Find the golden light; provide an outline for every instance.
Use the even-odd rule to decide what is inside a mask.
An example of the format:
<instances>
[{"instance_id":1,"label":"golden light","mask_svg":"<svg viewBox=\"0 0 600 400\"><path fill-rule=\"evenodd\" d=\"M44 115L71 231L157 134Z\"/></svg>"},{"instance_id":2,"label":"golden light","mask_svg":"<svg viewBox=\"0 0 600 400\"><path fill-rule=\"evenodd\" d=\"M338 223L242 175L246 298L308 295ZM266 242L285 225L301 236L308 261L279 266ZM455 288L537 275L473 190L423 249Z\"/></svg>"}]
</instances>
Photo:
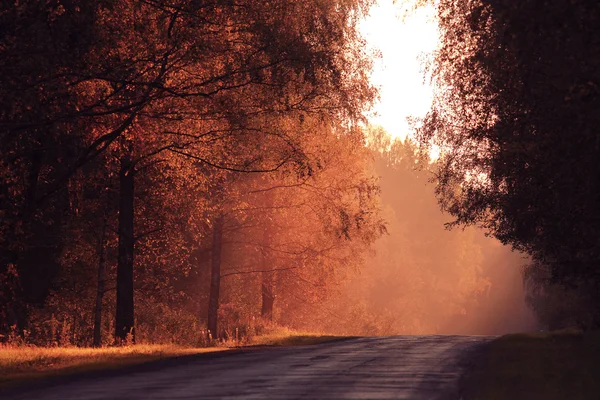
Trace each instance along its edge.
<instances>
[{"instance_id":1,"label":"golden light","mask_svg":"<svg viewBox=\"0 0 600 400\"><path fill-rule=\"evenodd\" d=\"M403 12L408 2L388 0L379 0L371 9L369 16L361 23L361 30L371 50L378 51L382 57L375 59L371 82L380 89L380 99L369 116L369 120L372 125L382 126L392 138L404 140L410 133L407 117L423 117L431 107L434 90L424 77L422 59L432 54L439 44L439 34L435 16L435 10L432 5L424 6L407 13Z\"/></svg>"}]
</instances>

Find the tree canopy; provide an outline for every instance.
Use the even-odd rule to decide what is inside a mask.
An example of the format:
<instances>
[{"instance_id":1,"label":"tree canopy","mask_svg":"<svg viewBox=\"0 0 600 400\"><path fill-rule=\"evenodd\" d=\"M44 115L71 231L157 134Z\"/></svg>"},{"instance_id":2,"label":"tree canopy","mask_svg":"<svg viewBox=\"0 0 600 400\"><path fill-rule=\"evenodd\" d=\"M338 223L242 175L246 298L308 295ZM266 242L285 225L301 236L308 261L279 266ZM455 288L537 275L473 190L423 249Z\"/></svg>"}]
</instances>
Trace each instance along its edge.
<instances>
[{"instance_id":1,"label":"tree canopy","mask_svg":"<svg viewBox=\"0 0 600 400\"><path fill-rule=\"evenodd\" d=\"M420 141L425 145L436 144L442 149L437 176L437 193L443 208L456 218L455 224L479 224L504 243L531 254L536 263L547 268L552 281L580 287L595 282L588 294L596 293L600 278L600 247L597 237L600 220L598 201L600 194L599 143L598 139L600 91L600 42L597 27L600 23L600 7L595 2L579 1L441 0L437 5L441 36L441 45L431 66L437 93L433 108L419 130ZM596 306L596 324L600 321Z\"/></svg>"},{"instance_id":2,"label":"tree canopy","mask_svg":"<svg viewBox=\"0 0 600 400\"><path fill-rule=\"evenodd\" d=\"M28 1L3 3L0 7L1 42L0 47L0 199L0 334L28 327L39 307L73 305L70 325L82 324L92 308L59 299L86 292L89 300L95 299L96 326L102 322L103 304L116 293L116 337L121 340L134 333L134 294L143 292L155 300L177 297L175 287L182 285L207 243L230 189L239 184L235 174L271 173L285 180L311 180L326 170L307 137L317 137L323 132L342 141L360 120L376 95L367 78L371 60L363 50L357 24L371 1L282 1L272 2L207 0L103 1L78 0L55 2ZM333 226L347 218L342 204L328 222ZM353 165L353 154L346 153L345 165ZM88 291L97 285L95 297Z\"/></svg>"}]
</instances>

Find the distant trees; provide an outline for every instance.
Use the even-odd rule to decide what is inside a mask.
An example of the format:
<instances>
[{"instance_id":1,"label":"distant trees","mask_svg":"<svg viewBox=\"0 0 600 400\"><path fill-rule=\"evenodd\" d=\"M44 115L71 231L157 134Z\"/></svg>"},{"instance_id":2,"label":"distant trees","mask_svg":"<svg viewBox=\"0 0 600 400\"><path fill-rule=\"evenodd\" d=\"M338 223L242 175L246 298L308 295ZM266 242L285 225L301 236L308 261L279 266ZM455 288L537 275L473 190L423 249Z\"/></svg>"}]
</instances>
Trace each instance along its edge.
<instances>
[{"instance_id":1,"label":"distant trees","mask_svg":"<svg viewBox=\"0 0 600 400\"><path fill-rule=\"evenodd\" d=\"M326 300L323 307L316 305L306 306L314 316L321 318L317 324L325 325L329 331L357 335L427 334L460 332L459 321L481 319L476 307L490 310L487 297L502 288L489 280L488 261L484 256L493 245L474 229L449 231L443 229L448 217L440 212L433 191L433 185L429 185L434 165L430 165L428 155L420 152L417 144L409 140L391 142L385 133L379 129L372 129L368 136L382 190L382 215L386 221L389 234L379 238L373 246L373 252L367 256L368 261L358 274L349 274L348 280L338 289L341 293ZM484 328L480 330L472 323L470 332L482 332Z\"/></svg>"},{"instance_id":2,"label":"distant trees","mask_svg":"<svg viewBox=\"0 0 600 400\"><path fill-rule=\"evenodd\" d=\"M269 191L275 194L270 227L269 269L262 267L260 254L255 266L247 265L226 272L223 280L225 289L224 305L240 304L228 295L232 281L254 282L255 303L260 304L261 269L268 269L272 275L269 287L274 295L273 322L298 329L352 335L431 334L438 333L498 334L523 329L531 329L534 324L525 304L520 266L525 262L522 254L512 252L474 227L448 231L443 226L450 218L440 211L430 181L435 166L413 140L392 141L382 129L372 128L367 133L368 147L342 147L342 143L337 144L338 152L330 156L334 174L316 175L305 187L281 188ZM385 223L386 234L378 235L372 218L365 219L366 229L357 231L351 223L349 235L353 240L346 239L334 209L324 214L330 216L328 221L339 224L332 234L314 229L322 224L313 220L314 212L307 207L320 207L319 197L310 194L315 188L346 187L356 180L353 175L366 167L378 176L377 185L381 190L381 195L362 199L362 209L368 211L367 205L377 203ZM370 153L368 157L348 158L344 152ZM244 234L260 245L262 236L260 230L256 236ZM267 204L259 195L258 204ZM343 207L352 210L352 201ZM300 207L288 207L299 203L304 205ZM327 198L342 198L344 194Z\"/></svg>"},{"instance_id":3,"label":"distant trees","mask_svg":"<svg viewBox=\"0 0 600 400\"><path fill-rule=\"evenodd\" d=\"M344 141L345 130L359 120L375 94L366 77L370 62L362 50L356 24L369 5L368 1L310 2L134 1L99 2L79 0L57 3L23 2L0 5L0 23L4 32L0 49L0 213L0 332L6 332L14 325L25 330L34 307L40 307L49 299L66 295L60 282L69 268L82 267L78 293L89 296L97 285L89 310L94 310L95 344L101 343L98 330L103 321L105 294L116 289L115 336L119 342L135 333L134 292L161 286L159 275L166 273L174 278L168 285L173 291L193 269L191 256L212 247L211 257L216 264L218 242L209 245L210 229L219 237L219 205L216 182L229 183L228 175L285 171L288 182L318 175L321 168L304 143L304 136L318 136L321 128L335 132ZM300 129L305 120L319 121L322 127ZM174 252L170 245L178 249L170 264L161 259ZM331 218L346 221L350 216L340 213Z\"/></svg>"},{"instance_id":4,"label":"distant trees","mask_svg":"<svg viewBox=\"0 0 600 400\"><path fill-rule=\"evenodd\" d=\"M599 215L600 175L598 137L600 94L600 45L596 28L600 23L600 7L596 2L574 1L442 0L437 5L442 43L431 69L438 92L433 109L419 130L422 144L436 143L442 150L439 162L437 193L443 208L456 218L455 224L479 224L503 242L532 255L536 270L545 269L546 273L530 273L529 278L543 277L545 282L559 283L579 290L591 312L591 319L572 323L587 327L600 325L600 310L597 306L600 283Z\"/></svg>"},{"instance_id":5,"label":"distant trees","mask_svg":"<svg viewBox=\"0 0 600 400\"><path fill-rule=\"evenodd\" d=\"M213 259L211 275L210 304L208 313L209 329L214 336L221 336L225 330L218 322L222 303L242 310L249 301L246 296L252 296L256 311L264 320L289 325L294 321L294 304L308 295L318 297L330 292L348 270L360 268L363 256L375 240L385 232L385 225L379 215L379 190L371 170L370 154L364 144L363 131L356 129L339 134L307 118L299 129L301 145L314 169L299 177L293 166L287 166L274 173L261 176L235 176L224 183L226 198L218 212L222 219L222 225L214 224L216 236L211 243L220 245L221 256ZM231 281L240 286L232 294Z\"/></svg>"}]
</instances>

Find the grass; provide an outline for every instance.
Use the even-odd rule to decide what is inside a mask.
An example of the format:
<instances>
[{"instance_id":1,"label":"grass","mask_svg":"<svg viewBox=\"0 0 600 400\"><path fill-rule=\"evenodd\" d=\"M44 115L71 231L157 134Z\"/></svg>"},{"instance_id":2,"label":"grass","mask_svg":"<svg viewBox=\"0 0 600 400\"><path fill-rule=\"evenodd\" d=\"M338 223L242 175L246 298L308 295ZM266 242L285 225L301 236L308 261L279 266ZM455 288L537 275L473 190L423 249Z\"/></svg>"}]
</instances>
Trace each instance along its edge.
<instances>
[{"instance_id":1,"label":"grass","mask_svg":"<svg viewBox=\"0 0 600 400\"><path fill-rule=\"evenodd\" d=\"M137 345L121 347L95 348L61 347L5 346L0 345L0 390L23 385L40 379L67 376L84 372L109 370L138 364L181 356L200 354L228 350L235 346L235 342L226 343L221 347L193 348L170 345ZM307 345L342 339L343 337L293 331L286 328L271 329L268 334L254 337L247 345L252 346L286 346Z\"/></svg>"},{"instance_id":2,"label":"grass","mask_svg":"<svg viewBox=\"0 0 600 400\"><path fill-rule=\"evenodd\" d=\"M35 380L52 377L65 376L77 373L92 371L106 370L168 358L227 350L227 348L212 347L208 348L189 348L172 345L133 345L135 346L100 348L56 347L51 348L23 346L0 346L0 389L16 386Z\"/></svg>"},{"instance_id":3,"label":"grass","mask_svg":"<svg viewBox=\"0 0 600 400\"><path fill-rule=\"evenodd\" d=\"M506 335L493 341L476 360L470 371L463 380L464 400L516 400L525 399L530 400L541 399L545 400L564 399L574 400L579 399L600 399L600 332L583 333L575 331L560 331L550 333Z\"/></svg>"},{"instance_id":4,"label":"grass","mask_svg":"<svg viewBox=\"0 0 600 400\"><path fill-rule=\"evenodd\" d=\"M275 346L289 346L310 345L345 339L350 337L344 336L339 336L327 335L319 333L293 331L286 328L281 328L260 336L253 337L248 344L256 346L258 345Z\"/></svg>"}]
</instances>

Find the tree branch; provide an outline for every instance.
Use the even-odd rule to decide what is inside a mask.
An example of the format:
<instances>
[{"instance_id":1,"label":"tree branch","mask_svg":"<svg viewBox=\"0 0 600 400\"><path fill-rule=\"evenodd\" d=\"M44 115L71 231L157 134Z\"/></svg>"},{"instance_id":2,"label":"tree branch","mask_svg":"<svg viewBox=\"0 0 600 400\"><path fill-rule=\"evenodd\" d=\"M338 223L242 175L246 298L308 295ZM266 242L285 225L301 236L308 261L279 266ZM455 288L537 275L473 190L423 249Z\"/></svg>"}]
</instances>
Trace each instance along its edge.
<instances>
[{"instance_id":1,"label":"tree branch","mask_svg":"<svg viewBox=\"0 0 600 400\"><path fill-rule=\"evenodd\" d=\"M167 150L195 160L199 161L208 165L215 168L229 171L233 172L250 173L259 173L276 172L291 159L289 157L283 160L273 168L263 169L245 169L216 164L201 157L188 153L171 148L167 149Z\"/></svg>"},{"instance_id":2,"label":"tree branch","mask_svg":"<svg viewBox=\"0 0 600 400\"><path fill-rule=\"evenodd\" d=\"M266 270L262 270L242 271L238 271L225 274L222 274L221 277L222 278L229 276L236 275L245 274L249 274L267 272L271 272L289 270L296 269L300 267L289 267L287 268L279 268Z\"/></svg>"}]
</instances>

